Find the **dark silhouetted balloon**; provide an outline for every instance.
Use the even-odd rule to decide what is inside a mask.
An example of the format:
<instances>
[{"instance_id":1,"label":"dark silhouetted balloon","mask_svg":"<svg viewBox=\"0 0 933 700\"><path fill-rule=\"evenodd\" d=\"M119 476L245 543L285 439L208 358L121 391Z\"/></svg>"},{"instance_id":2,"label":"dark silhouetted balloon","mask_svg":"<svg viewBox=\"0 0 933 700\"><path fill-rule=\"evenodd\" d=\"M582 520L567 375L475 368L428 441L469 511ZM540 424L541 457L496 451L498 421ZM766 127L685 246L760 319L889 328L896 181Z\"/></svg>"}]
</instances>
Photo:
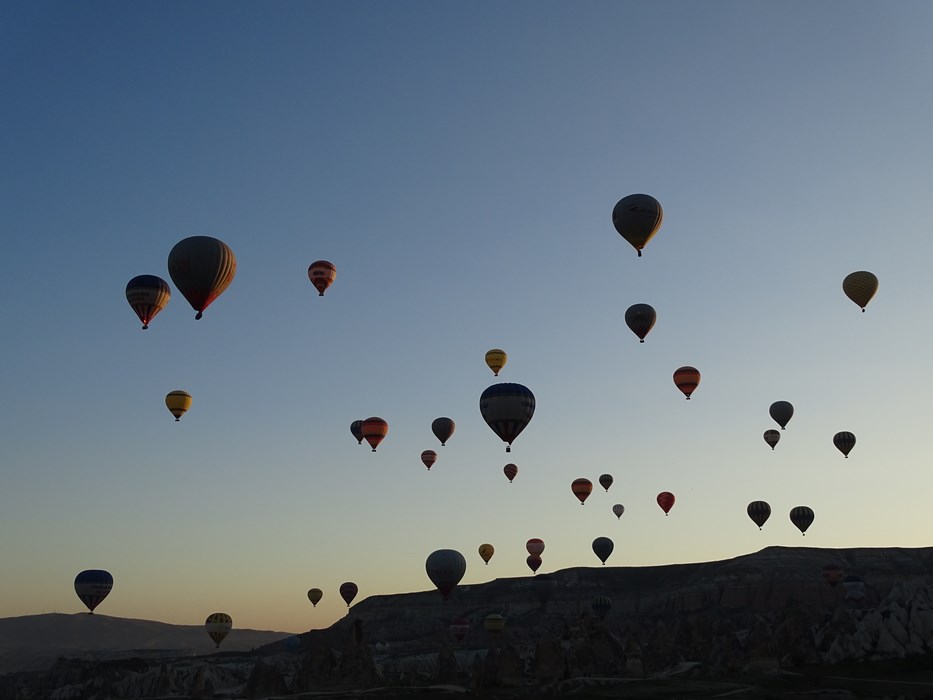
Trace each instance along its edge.
<instances>
[{"instance_id":1,"label":"dark silhouetted balloon","mask_svg":"<svg viewBox=\"0 0 933 700\"><path fill-rule=\"evenodd\" d=\"M542 558L538 555L529 555L526 559L526 563L533 573L536 572L542 563Z\"/></svg>"},{"instance_id":2,"label":"dark silhouetted balloon","mask_svg":"<svg viewBox=\"0 0 933 700\"><path fill-rule=\"evenodd\" d=\"M806 506L798 506L791 509L790 514L790 520L801 532L804 535L814 520L814 513L812 509Z\"/></svg>"},{"instance_id":3,"label":"dark silhouetted balloon","mask_svg":"<svg viewBox=\"0 0 933 700\"><path fill-rule=\"evenodd\" d=\"M530 555L536 556L540 556L543 552L545 548L545 544L541 538L532 538L526 541L526 549Z\"/></svg>"},{"instance_id":4,"label":"dark silhouetted balloon","mask_svg":"<svg viewBox=\"0 0 933 700\"><path fill-rule=\"evenodd\" d=\"M430 470L432 465L436 462L437 458L437 453L432 450L426 450L421 453L421 459L425 466Z\"/></svg>"},{"instance_id":5,"label":"dark silhouetted balloon","mask_svg":"<svg viewBox=\"0 0 933 700\"><path fill-rule=\"evenodd\" d=\"M835 434L833 438L833 443L838 450L847 458L849 453L856 444L856 439L853 433L847 431L843 431Z\"/></svg>"},{"instance_id":6,"label":"dark silhouetted balloon","mask_svg":"<svg viewBox=\"0 0 933 700\"><path fill-rule=\"evenodd\" d=\"M615 504L612 508L613 513L618 517L616 518L621 518L625 510L624 505L620 504Z\"/></svg>"},{"instance_id":7,"label":"dark silhouetted balloon","mask_svg":"<svg viewBox=\"0 0 933 700\"><path fill-rule=\"evenodd\" d=\"M607 473L599 476L598 480L600 484L605 490L607 492L614 481L613 476Z\"/></svg>"},{"instance_id":8,"label":"dark silhouetted balloon","mask_svg":"<svg viewBox=\"0 0 933 700\"><path fill-rule=\"evenodd\" d=\"M454 588L463 577L466 571L466 560L460 552L450 549L441 549L433 552L427 557L425 565L427 575L441 593L444 600L446 600Z\"/></svg>"},{"instance_id":9,"label":"dark silhouetted balloon","mask_svg":"<svg viewBox=\"0 0 933 700\"><path fill-rule=\"evenodd\" d=\"M580 500L581 507L592 491L593 486L591 481L585 478L578 478L572 482L571 487L573 494Z\"/></svg>"},{"instance_id":10,"label":"dark silhouetted balloon","mask_svg":"<svg viewBox=\"0 0 933 700\"><path fill-rule=\"evenodd\" d=\"M361 431L363 438L368 442L371 447L374 453L377 447L388 433L388 423L383 419L379 417L370 417L362 421Z\"/></svg>"},{"instance_id":11,"label":"dark silhouetted balloon","mask_svg":"<svg viewBox=\"0 0 933 700\"><path fill-rule=\"evenodd\" d=\"M604 565L606 561L611 554L614 548L614 543L609 537L598 537L592 541L592 548L594 552Z\"/></svg>"},{"instance_id":12,"label":"dark silhouetted balloon","mask_svg":"<svg viewBox=\"0 0 933 700\"><path fill-rule=\"evenodd\" d=\"M625 313L625 322L632 332L639 338L642 344L645 338L655 324L657 318L655 310L651 305L641 303L630 306Z\"/></svg>"},{"instance_id":13,"label":"dark silhouetted balloon","mask_svg":"<svg viewBox=\"0 0 933 700\"><path fill-rule=\"evenodd\" d=\"M765 441L773 450L780 439L780 432L773 429L769 429L764 432L763 436Z\"/></svg>"},{"instance_id":14,"label":"dark silhouetted balloon","mask_svg":"<svg viewBox=\"0 0 933 700\"><path fill-rule=\"evenodd\" d=\"M513 383L499 383L491 386L484 390L480 398L480 410L483 418L489 426L507 445L506 451L509 452L512 443L530 422L535 410L535 398L532 392L525 386Z\"/></svg>"},{"instance_id":15,"label":"dark silhouetted balloon","mask_svg":"<svg viewBox=\"0 0 933 700\"><path fill-rule=\"evenodd\" d=\"M230 615L220 612L211 613L206 619L205 624L205 630L210 637L215 643L217 649L220 645L232 629L232 619Z\"/></svg>"},{"instance_id":16,"label":"dark silhouetted balloon","mask_svg":"<svg viewBox=\"0 0 933 700\"><path fill-rule=\"evenodd\" d=\"M323 296L325 291L329 288L336 278L336 267L330 262L323 260L319 260L312 263L308 269L308 276L312 284L319 292L319 296Z\"/></svg>"},{"instance_id":17,"label":"dark silhouetted balloon","mask_svg":"<svg viewBox=\"0 0 933 700\"><path fill-rule=\"evenodd\" d=\"M317 604L322 599L323 595L323 591L318 588L311 588L307 593L308 599L315 608Z\"/></svg>"},{"instance_id":18,"label":"dark silhouetted balloon","mask_svg":"<svg viewBox=\"0 0 933 700\"><path fill-rule=\"evenodd\" d=\"M644 247L660 228L663 218L663 210L658 200L648 194L631 194L618 201L612 212L612 222L618 233L636 249L640 258Z\"/></svg>"},{"instance_id":19,"label":"dark silhouetted balloon","mask_svg":"<svg viewBox=\"0 0 933 700\"><path fill-rule=\"evenodd\" d=\"M171 294L169 286L166 281L155 275L141 275L132 278L126 286L125 293L127 301L142 323L142 328L147 329L150 322L169 302Z\"/></svg>"},{"instance_id":20,"label":"dark silhouetted balloon","mask_svg":"<svg viewBox=\"0 0 933 700\"><path fill-rule=\"evenodd\" d=\"M193 236L178 242L171 250L168 259L168 271L176 287L197 312L196 319L201 319L204 310L231 284L236 272L236 260L231 248L218 239L206 236Z\"/></svg>"},{"instance_id":21,"label":"dark silhouetted balloon","mask_svg":"<svg viewBox=\"0 0 933 700\"><path fill-rule=\"evenodd\" d=\"M455 429L455 424L452 419L445 417L439 417L432 422L431 430L441 443L443 447L446 442L452 435Z\"/></svg>"},{"instance_id":22,"label":"dark silhouetted balloon","mask_svg":"<svg viewBox=\"0 0 933 700\"><path fill-rule=\"evenodd\" d=\"M750 519L761 529L771 515L771 507L766 501L753 501L747 505L747 513Z\"/></svg>"},{"instance_id":23,"label":"dark silhouetted balloon","mask_svg":"<svg viewBox=\"0 0 933 700\"><path fill-rule=\"evenodd\" d=\"M517 475L518 473L518 466L512 463L508 463L503 467L503 471L511 484L513 480Z\"/></svg>"},{"instance_id":24,"label":"dark silhouetted balloon","mask_svg":"<svg viewBox=\"0 0 933 700\"><path fill-rule=\"evenodd\" d=\"M783 430L794 414L794 409L791 403L787 401L775 401L769 408L769 414L780 426Z\"/></svg>"},{"instance_id":25,"label":"dark silhouetted balloon","mask_svg":"<svg viewBox=\"0 0 933 700\"><path fill-rule=\"evenodd\" d=\"M682 366L673 372L673 380L676 386L685 396L689 400L692 394L696 389L700 381L700 374L698 370L691 366Z\"/></svg>"},{"instance_id":26,"label":"dark silhouetted balloon","mask_svg":"<svg viewBox=\"0 0 933 700\"><path fill-rule=\"evenodd\" d=\"M363 440L363 435L362 430L363 420L355 420L351 422L350 431L353 437L358 440L358 444L361 444Z\"/></svg>"},{"instance_id":27,"label":"dark silhouetted balloon","mask_svg":"<svg viewBox=\"0 0 933 700\"><path fill-rule=\"evenodd\" d=\"M342 599L346 602L348 608L358 593L358 586L353 582L343 582L339 588L339 593Z\"/></svg>"},{"instance_id":28,"label":"dark silhouetted balloon","mask_svg":"<svg viewBox=\"0 0 933 700\"><path fill-rule=\"evenodd\" d=\"M865 271L858 271L849 274L844 278L842 286L845 294L848 298L859 306L864 313L865 308L876 292L878 288L878 279L873 273Z\"/></svg>"},{"instance_id":29,"label":"dark silhouetted balloon","mask_svg":"<svg viewBox=\"0 0 933 700\"><path fill-rule=\"evenodd\" d=\"M478 549L478 553L487 565L494 553L494 548L492 544L485 543L480 545Z\"/></svg>"},{"instance_id":30,"label":"dark silhouetted balloon","mask_svg":"<svg viewBox=\"0 0 933 700\"><path fill-rule=\"evenodd\" d=\"M102 570L85 570L76 575L74 582L75 593L89 610L89 614L93 614L96 607L105 599L112 589L113 585L113 577L109 572Z\"/></svg>"},{"instance_id":31,"label":"dark silhouetted balloon","mask_svg":"<svg viewBox=\"0 0 933 700\"><path fill-rule=\"evenodd\" d=\"M665 513L665 515L668 515L675 502L675 496L670 492L665 491L658 494L656 499L658 504Z\"/></svg>"}]
</instances>

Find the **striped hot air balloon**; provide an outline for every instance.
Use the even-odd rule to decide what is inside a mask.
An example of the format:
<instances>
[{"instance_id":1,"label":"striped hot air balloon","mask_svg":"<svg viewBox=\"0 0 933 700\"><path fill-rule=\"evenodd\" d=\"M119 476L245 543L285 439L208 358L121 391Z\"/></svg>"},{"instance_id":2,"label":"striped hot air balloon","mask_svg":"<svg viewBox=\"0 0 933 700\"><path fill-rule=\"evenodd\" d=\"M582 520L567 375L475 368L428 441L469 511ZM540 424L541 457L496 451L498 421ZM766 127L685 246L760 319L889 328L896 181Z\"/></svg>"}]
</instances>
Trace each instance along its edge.
<instances>
[{"instance_id":1,"label":"striped hot air balloon","mask_svg":"<svg viewBox=\"0 0 933 700\"><path fill-rule=\"evenodd\" d=\"M571 485L572 493L579 499L581 507L592 491L593 486L591 481L585 478L578 478L573 481Z\"/></svg>"},{"instance_id":2,"label":"striped hot air balloon","mask_svg":"<svg viewBox=\"0 0 933 700\"><path fill-rule=\"evenodd\" d=\"M362 428L363 420L355 420L351 422L350 431L353 437L358 440L358 444L361 444L363 440Z\"/></svg>"},{"instance_id":3,"label":"striped hot air balloon","mask_svg":"<svg viewBox=\"0 0 933 700\"><path fill-rule=\"evenodd\" d=\"M74 581L75 592L79 598L89 610L89 614L93 614L95 609L111 592L113 585L113 576L105 570L86 570L77 574Z\"/></svg>"},{"instance_id":4,"label":"striped hot air balloon","mask_svg":"<svg viewBox=\"0 0 933 700\"><path fill-rule=\"evenodd\" d=\"M848 458L849 453L856 444L856 439L853 433L847 431L843 431L835 434L833 438L833 442L836 448L847 458Z\"/></svg>"},{"instance_id":5,"label":"striped hot air balloon","mask_svg":"<svg viewBox=\"0 0 933 700\"><path fill-rule=\"evenodd\" d=\"M527 426L534 414L535 408L535 396L526 386L513 383L499 383L491 386L484 390L480 398L480 407L481 415L492 430L507 444L506 452L510 452L511 444Z\"/></svg>"},{"instance_id":6,"label":"striped hot air balloon","mask_svg":"<svg viewBox=\"0 0 933 700\"><path fill-rule=\"evenodd\" d=\"M594 613L600 620L604 620L608 615L611 610L613 604L611 599L607 596L601 595L602 596L597 596L592 600L591 605Z\"/></svg>"},{"instance_id":7,"label":"striped hot air balloon","mask_svg":"<svg viewBox=\"0 0 933 700\"><path fill-rule=\"evenodd\" d=\"M598 480L600 484L605 490L607 492L614 481L613 476L607 473L599 476Z\"/></svg>"},{"instance_id":8,"label":"striped hot air balloon","mask_svg":"<svg viewBox=\"0 0 933 700\"><path fill-rule=\"evenodd\" d=\"M747 505L747 514L752 521L761 529L765 523L769 518L771 514L771 507L766 501L753 501Z\"/></svg>"},{"instance_id":9,"label":"striped hot air balloon","mask_svg":"<svg viewBox=\"0 0 933 700\"><path fill-rule=\"evenodd\" d=\"M488 614L484 619L484 627L489 634L496 635L502 632L505 627L506 619L500 614Z\"/></svg>"},{"instance_id":10,"label":"striped hot air balloon","mask_svg":"<svg viewBox=\"0 0 933 700\"><path fill-rule=\"evenodd\" d=\"M421 459L422 461L429 471L437 459L437 453L432 450L426 450L421 453Z\"/></svg>"},{"instance_id":11,"label":"striped hot air balloon","mask_svg":"<svg viewBox=\"0 0 933 700\"><path fill-rule=\"evenodd\" d=\"M386 436L389 428L388 423L383 419L379 417L370 417L362 421L361 430L363 438L368 442L371 447L374 453L377 447Z\"/></svg>"},{"instance_id":12,"label":"striped hot air balloon","mask_svg":"<svg viewBox=\"0 0 933 700\"><path fill-rule=\"evenodd\" d=\"M814 520L815 515L812 509L806 506L798 506L791 509L789 517L791 521L801 532L803 536Z\"/></svg>"},{"instance_id":13,"label":"striped hot air balloon","mask_svg":"<svg viewBox=\"0 0 933 700\"><path fill-rule=\"evenodd\" d=\"M648 194L631 194L618 201L612 210L612 223L619 234L636 249L638 256L642 257L642 250L659 229L663 220L663 210L658 200Z\"/></svg>"},{"instance_id":14,"label":"striped hot air balloon","mask_svg":"<svg viewBox=\"0 0 933 700\"><path fill-rule=\"evenodd\" d=\"M455 430L455 424L453 420L447 417L439 417L432 422L431 429L434 434L441 443L442 447L445 445L447 440L451 437Z\"/></svg>"},{"instance_id":15,"label":"striped hot air balloon","mask_svg":"<svg viewBox=\"0 0 933 700\"><path fill-rule=\"evenodd\" d=\"M494 376L498 376L499 371L506 365L508 359L505 351L497 348L495 348L486 352L485 357L485 361L488 367L494 372Z\"/></svg>"},{"instance_id":16,"label":"striped hot air balloon","mask_svg":"<svg viewBox=\"0 0 933 700\"><path fill-rule=\"evenodd\" d=\"M168 259L168 271L175 285L197 313L195 318L200 319L205 309L231 284L236 272L236 259L230 247L220 240L207 236L193 236L178 242L171 250Z\"/></svg>"},{"instance_id":17,"label":"striped hot air balloon","mask_svg":"<svg viewBox=\"0 0 933 700\"><path fill-rule=\"evenodd\" d=\"M228 635L232 628L232 619L230 615L220 612L216 612L209 615L205 622L205 630L210 637L215 643L217 649L222 642Z\"/></svg>"},{"instance_id":18,"label":"striped hot air balloon","mask_svg":"<svg viewBox=\"0 0 933 700\"><path fill-rule=\"evenodd\" d=\"M166 395L165 400L166 406L175 418L175 422L179 422L181 416L189 410L192 404L192 397L188 392L181 390L173 390Z\"/></svg>"},{"instance_id":19,"label":"striped hot air balloon","mask_svg":"<svg viewBox=\"0 0 933 700\"><path fill-rule=\"evenodd\" d=\"M166 281L155 275L141 275L132 278L126 286L125 293L127 301L142 323L142 329L147 329L150 322L169 302L171 294L169 286Z\"/></svg>"},{"instance_id":20,"label":"striped hot air balloon","mask_svg":"<svg viewBox=\"0 0 933 700\"><path fill-rule=\"evenodd\" d=\"M685 396L688 401L692 394L696 389L700 381L700 373L695 367L689 366L682 366L673 373L673 380L676 386Z\"/></svg>"},{"instance_id":21,"label":"striped hot air balloon","mask_svg":"<svg viewBox=\"0 0 933 700\"><path fill-rule=\"evenodd\" d=\"M540 556L543 552L545 548L545 544L541 538L532 538L526 541L526 549L530 555L536 556Z\"/></svg>"},{"instance_id":22,"label":"striped hot air balloon","mask_svg":"<svg viewBox=\"0 0 933 700\"><path fill-rule=\"evenodd\" d=\"M656 499L658 504L667 516L675 503L675 496L670 492L665 491L660 493L659 493Z\"/></svg>"},{"instance_id":23,"label":"striped hot air balloon","mask_svg":"<svg viewBox=\"0 0 933 700\"><path fill-rule=\"evenodd\" d=\"M325 292L334 281L336 277L336 267L328 261L324 260L319 260L312 263L308 269L308 278L319 293L319 296L323 296Z\"/></svg>"},{"instance_id":24,"label":"striped hot air balloon","mask_svg":"<svg viewBox=\"0 0 933 700\"><path fill-rule=\"evenodd\" d=\"M623 515L625 510L624 505L620 504L616 504L612 506L612 511L616 516L618 520Z\"/></svg>"}]
</instances>

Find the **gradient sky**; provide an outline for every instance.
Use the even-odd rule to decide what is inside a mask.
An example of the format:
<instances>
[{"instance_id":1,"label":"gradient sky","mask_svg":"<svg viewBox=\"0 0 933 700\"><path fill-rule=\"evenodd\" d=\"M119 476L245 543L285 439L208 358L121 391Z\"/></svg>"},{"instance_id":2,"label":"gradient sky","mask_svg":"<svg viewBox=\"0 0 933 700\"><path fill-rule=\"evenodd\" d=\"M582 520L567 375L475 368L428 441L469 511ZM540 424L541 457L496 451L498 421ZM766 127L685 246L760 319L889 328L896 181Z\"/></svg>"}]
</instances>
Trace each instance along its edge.
<instances>
[{"instance_id":1,"label":"gradient sky","mask_svg":"<svg viewBox=\"0 0 933 700\"><path fill-rule=\"evenodd\" d=\"M527 575L525 540L544 538L543 571L599 564L589 545L599 535L615 540L610 565L635 566L729 558L770 546L927 546L933 531L925 497L933 488L925 435L930 431L933 178L933 5L927 2L424 2L7 2L0 5L0 154L2 385L0 412L0 616L84 610L71 585L78 570L105 567L116 579L102 614L196 625L215 609L231 613L235 626L298 631L327 626L347 612L336 588L351 579L366 596L430 589L423 561L436 548L458 548L468 559L464 584ZM237 277L200 321L178 291L145 333L124 299L124 286L136 274L167 275L167 252L190 235L214 235L233 247ZM524 383L537 396L537 413L510 453L479 416L478 398L496 380ZM664 224L641 258L613 229L609 215L618 198L634 192L652 193L664 205ZM862 268L879 276L880 290L864 314L841 293L842 277ZM349 423L373 415L385 417L391 432L375 454L350 437ZM761 438L775 400L790 400L797 411L773 453ZM624 310L639 301L655 306L659 321L642 346L624 324ZM337 280L322 299L309 284L306 266L321 257L337 265ZM703 382L688 403L674 386L671 373L685 363L700 368ZM609 494L597 487L582 509L569 489L573 478L616 477ZM176 424L163 404L164 394L179 387L193 394L193 408ZM795 505L812 506L817 518L804 539L786 517ZM762 532L746 517L746 504L761 498L775 511ZM457 432L442 449L429 428L438 415L454 418ZM482 358L494 346L509 352L508 366L495 379ZM847 461L831 444L840 429L855 432L858 443ZM676 493L677 504L666 519L654 501L662 489ZM418 458L429 447L440 455L429 473ZM497 547L488 567L476 552L484 541ZM500 470L510 460L521 470L511 486ZM310 586L325 590L316 610L305 597Z\"/></svg>"}]
</instances>

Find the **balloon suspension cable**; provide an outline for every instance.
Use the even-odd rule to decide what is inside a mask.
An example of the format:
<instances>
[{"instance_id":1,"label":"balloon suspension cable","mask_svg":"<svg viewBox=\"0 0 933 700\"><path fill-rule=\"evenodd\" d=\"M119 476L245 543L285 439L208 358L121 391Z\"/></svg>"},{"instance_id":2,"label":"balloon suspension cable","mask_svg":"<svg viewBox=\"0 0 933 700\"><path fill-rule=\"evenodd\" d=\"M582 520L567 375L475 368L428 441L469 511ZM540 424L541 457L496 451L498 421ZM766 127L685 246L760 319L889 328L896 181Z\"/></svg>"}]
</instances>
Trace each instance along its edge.
<instances>
[{"instance_id":1,"label":"balloon suspension cable","mask_svg":"<svg viewBox=\"0 0 933 700\"><path fill-rule=\"evenodd\" d=\"M196 320L200 320L201 319L203 315L201 311L200 311L196 314L195 318Z\"/></svg>"}]
</instances>

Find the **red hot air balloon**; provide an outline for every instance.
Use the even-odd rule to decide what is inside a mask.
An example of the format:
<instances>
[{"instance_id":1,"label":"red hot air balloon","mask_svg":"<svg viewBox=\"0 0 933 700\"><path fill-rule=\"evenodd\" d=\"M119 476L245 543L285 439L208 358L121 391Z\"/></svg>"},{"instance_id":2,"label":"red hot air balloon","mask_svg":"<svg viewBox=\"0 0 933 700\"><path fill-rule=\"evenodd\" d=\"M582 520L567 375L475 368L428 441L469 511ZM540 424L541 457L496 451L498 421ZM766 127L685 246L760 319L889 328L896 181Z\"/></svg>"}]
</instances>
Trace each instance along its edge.
<instances>
[{"instance_id":1,"label":"red hot air balloon","mask_svg":"<svg viewBox=\"0 0 933 700\"><path fill-rule=\"evenodd\" d=\"M688 401L692 394L696 389L700 381L700 373L695 367L689 366L682 366L673 373L673 380L678 389L685 395Z\"/></svg>"},{"instance_id":2,"label":"red hot air balloon","mask_svg":"<svg viewBox=\"0 0 933 700\"><path fill-rule=\"evenodd\" d=\"M218 239L206 236L192 236L184 239L176 244L170 252L168 259L169 274L175 285L197 313L195 318L200 319L205 309L231 284L236 272L236 260L231 248Z\"/></svg>"},{"instance_id":3,"label":"red hot air balloon","mask_svg":"<svg viewBox=\"0 0 933 700\"><path fill-rule=\"evenodd\" d=\"M424 463L428 470L430 470L432 465L436 462L437 458L437 453L432 450L426 450L421 453L421 459L423 463Z\"/></svg>"},{"instance_id":4,"label":"red hot air balloon","mask_svg":"<svg viewBox=\"0 0 933 700\"><path fill-rule=\"evenodd\" d=\"M460 552L450 549L441 549L433 552L427 557L425 566L427 575L438 589L445 600L460 581L466 572L466 559Z\"/></svg>"},{"instance_id":5,"label":"red hot air balloon","mask_svg":"<svg viewBox=\"0 0 933 700\"><path fill-rule=\"evenodd\" d=\"M770 429L764 432L763 437L765 441L773 450L780 439L780 432L776 430Z\"/></svg>"},{"instance_id":6,"label":"red hot air balloon","mask_svg":"<svg viewBox=\"0 0 933 700\"><path fill-rule=\"evenodd\" d=\"M140 275L131 279L127 285L125 291L127 301L142 323L142 329L148 329L149 322L167 305L171 295L169 285L162 278L152 275Z\"/></svg>"},{"instance_id":7,"label":"red hot air balloon","mask_svg":"<svg viewBox=\"0 0 933 700\"><path fill-rule=\"evenodd\" d=\"M353 437L358 440L358 444L361 444L363 440L362 428L363 422L362 420L355 420L351 422L350 431Z\"/></svg>"},{"instance_id":8,"label":"red hot air balloon","mask_svg":"<svg viewBox=\"0 0 933 700\"><path fill-rule=\"evenodd\" d=\"M508 479L511 484L513 480L517 475L518 471L518 466L512 463L508 463L503 467L503 471L505 475Z\"/></svg>"},{"instance_id":9,"label":"red hot air balloon","mask_svg":"<svg viewBox=\"0 0 933 700\"><path fill-rule=\"evenodd\" d=\"M790 521L801 531L802 535L805 535L806 531L814 520L814 513L812 509L806 506L796 506L790 512Z\"/></svg>"},{"instance_id":10,"label":"red hot air balloon","mask_svg":"<svg viewBox=\"0 0 933 700\"><path fill-rule=\"evenodd\" d=\"M658 494L657 499L656 498L658 504L667 516L675 503L675 496L671 493L666 491Z\"/></svg>"},{"instance_id":11,"label":"red hot air balloon","mask_svg":"<svg viewBox=\"0 0 933 700\"><path fill-rule=\"evenodd\" d=\"M510 452L511 444L525 428L533 416L535 409L535 398L532 392L525 386L513 383L500 383L491 386L484 390L480 398L480 410L482 416L492 430L507 444L506 452Z\"/></svg>"},{"instance_id":12,"label":"red hot air balloon","mask_svg":"<svg viewBox=\"0 0 933 700\"><path fill-rule=\"evenodd\" d=\"M339 594L349 607L358 593L358 585L352 582L343 582L339 588Z\"/></svg>"},{"instance_id":13,"label":"red hot air balloon","mask_svg":"<svg viewBox=\"0 0 933 700\"><path fill-rule=\"evenodd\" d=\"M607 493L614 480L611 474L601 474L598 480L600 484L605 490Z\"/></svg>"},{"instance_id":14,"label":"red hot air balloon","mask_svg":"<svg viewBox=\"0 0 933 700\"><path fill-rule=\"evenodd\" d=\"M545 548L545 543L540 538L531 538L526 543L526 549L530 555L536 556L540 556L543 552Z\"/></svg>"},{"instance_id":15,"label":"red hot air balloon","mask_svg":"<svg viewBox=\"0 0 933 700\"><path fill-rule=\"evenodd\" d=\"M847 431L843 431L835 434L833 438L833 442L836 448L847 458L849 453L856 444L856 439L853 433Z\"/></svg>"},{"instance_id":16,"label":"red hot air balloon","mask_svg":"<svg viewBox=\"0 0 933 700\"><path fill-rule=\"evenodd\" d=\"M753 501L747 505L747 514L752 521L761 529L765 523L769 518L771 514L771 507L767 502L761 501Z\"/></svg>"},{"instance_id":17,"label":"red hot air balloon","mask_svg":"<svg viewBox=\"0 0 933 700\"><path fill-rule=\"evenodd\" d=\"M591 481L584 478L578 478L572 482L571 487L573 494L580 500L581 507L592 491L593 486Z\"/></svg>"},{"instance_id":18,"label":"red hot air balloon","mask_svg":"<svg viewBox=\"0 0 933 700\"><path fill-rule=\"evenodd\" d=\"M377 417L371 417L366 419L362 423L361 430L363 438L367 441L372 448L374 453L377 447L388 433L388 424L384 419Z\"/></svg>"},{"instance_id":19,"label":"red hot air balloon","mask_svg":"<svg viewBox=\"0 0 933 700\"><path fill-rule=\"evenodd\" d=\"M334 281L336 277L336 267L331 263L324 260L319 260L312 263L308 269L308 276L312 284L319 292L319 296L323 296L325 292Z\"/></svg>"},{"instance_id":20,"label":"red hot air balloon","mask_svg":"<svg viewBox=\"0 0 933 700\"><path fill-rule=\"evenodd\" d=\"M451 437L455 429L455 424L452 419L445 417L439 417L432 422L432 431L443 447L445 445L447 440Z\"/></svg>"},{"instance_id":21,"label":"red hot air balloon","mask_svg":"<svg viewBox=\"0 0 933 700\"><path fill-rule=\"evenodd\" d=\"M629 307L625 313L625 323L636 336L640 339L640 343L644 343L645 338L655 324L656 320L656 312L654 308L647 304L636 304Z\"/></svg>"},{"instance_id":22,"label":"red hot air balloon","mask_svg":"<svg viewBox=\"0 0 933 700\"><path fill-rule=\"evenodd\" d=\"M529 555L526 559L526 563L534 574L540 567L542 563L542 558L538 555Z\"/></svg>"}]
</instances>

